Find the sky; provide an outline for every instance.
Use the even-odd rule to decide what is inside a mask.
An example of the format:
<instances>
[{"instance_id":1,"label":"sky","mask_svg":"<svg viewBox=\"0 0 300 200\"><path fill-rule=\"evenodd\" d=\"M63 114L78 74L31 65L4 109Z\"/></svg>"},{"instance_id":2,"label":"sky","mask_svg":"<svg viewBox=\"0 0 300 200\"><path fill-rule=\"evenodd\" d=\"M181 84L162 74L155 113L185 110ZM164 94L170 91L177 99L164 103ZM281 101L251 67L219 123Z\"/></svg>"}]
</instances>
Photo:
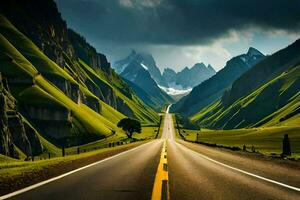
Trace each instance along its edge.
<instances>
[{"instance_id":1,"label":"sky","mask_svg":"<svg viewBox=\"0 0 300 200\"><path fill-rule=\"evenodd\" d=\"M104 53L112 64L116 61L125 57L134 49L139 52L146 52L152 54L161 70L168 67L178 71L187 66L191 67L196 63L202 62L206 64L211 64L216 70L220 70L230 58L247 52L249 47L256 48L265 54L271 54L288 45L300 37L300 0L294 0L223 0L55 0L62 15L69 27L84 36L90 44L96 48L98 52Z\"/></svg>"}]
</instances>

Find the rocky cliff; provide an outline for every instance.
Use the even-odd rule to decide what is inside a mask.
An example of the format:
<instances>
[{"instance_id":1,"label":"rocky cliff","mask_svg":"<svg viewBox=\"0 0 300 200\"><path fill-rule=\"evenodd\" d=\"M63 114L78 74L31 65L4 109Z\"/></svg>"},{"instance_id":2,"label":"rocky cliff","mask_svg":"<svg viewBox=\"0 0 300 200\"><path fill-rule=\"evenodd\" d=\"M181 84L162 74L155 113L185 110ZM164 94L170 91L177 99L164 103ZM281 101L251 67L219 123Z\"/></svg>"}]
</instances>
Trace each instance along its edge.
<instances>
[{"instance_id":1,"label":"rocky cliff","mask_svg":"<svg viewBox=\"0 0 300 200\"><path fill-rule=\"evenodd\" d=\"M0 153L8 156L18 158L18 154L15 147L17 147L24 153L28 156L32 156L39 155L42 151L42 146L36 133L34 129L33 129L23 120L22 116L17 109L17 105L16 101L12 95L10 94L8 85L7 84L7 80L0 74L0 122L1 120L0 127Z\"/></svg>"}]
</instances>

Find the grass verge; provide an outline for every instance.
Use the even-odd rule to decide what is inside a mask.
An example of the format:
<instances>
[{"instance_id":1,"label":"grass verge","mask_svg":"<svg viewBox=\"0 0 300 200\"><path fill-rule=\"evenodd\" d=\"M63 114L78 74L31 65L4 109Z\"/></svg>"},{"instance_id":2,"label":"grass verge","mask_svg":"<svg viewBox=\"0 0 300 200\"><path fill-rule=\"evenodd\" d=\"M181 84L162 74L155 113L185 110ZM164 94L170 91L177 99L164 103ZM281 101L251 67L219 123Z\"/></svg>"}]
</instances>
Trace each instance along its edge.
<instances>
[{"instance_id":1,"label":"grass verge","mask_svg":"<svg viewBox=\"0 0 300 200\"><path fill-rule=\"evenodd\" d=\"M182 129L181 133L187 141L214 144L221 146L228 147L237 147L243 149L244 144L247 151L252 151L252 145L255 149L255 151L266 155L273 156L281 154L282 150L282 140L284 134L288 134L290 139L292 154L291 158L300 159L300 127L266 127L264 128L241 129L227 130L209 130L205 129L200 131L194 130L190 130ZM197 134L199 135L197 140Z\"/></svg>"},{"instance_id":2,"label":"grass verge","mask_svg":"<svg viewBox=\"0 0 300 200\"><path fill-rule=\"evenodd\" d=\"M106 148L90 152L84 153L78 155L74 155L63 157L59 157L51 159L35 161L34 162L18 161L13 159L9 159L0 157L0 196L17 190L28 186L59 175L95 162L112 156L122 152L136 147L147 142L148 141L142 141L111 148Z\"/></svg>"}]
</instances>

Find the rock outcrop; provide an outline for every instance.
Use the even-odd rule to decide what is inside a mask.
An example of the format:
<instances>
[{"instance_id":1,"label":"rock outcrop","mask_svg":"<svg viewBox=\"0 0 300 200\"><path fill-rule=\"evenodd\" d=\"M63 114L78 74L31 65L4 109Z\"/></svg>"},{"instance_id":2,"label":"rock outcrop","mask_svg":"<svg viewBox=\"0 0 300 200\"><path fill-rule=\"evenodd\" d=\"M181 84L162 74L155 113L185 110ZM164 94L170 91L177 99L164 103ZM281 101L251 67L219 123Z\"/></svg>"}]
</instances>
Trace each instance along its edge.
<instances>
[{"instance_id":1,"label":"rock outcrop","mask_svg":"<svg viewBox=\"0 0 300 200\"><path fill-rule=\"evenodd\" d=\"M18 154L15 148L15 146L19 148L24 153L28 156L32 156L39 155L42 151L42 146L36 133L34 129L26 123L24 121L21 114L17 111L17 103L13 96L10 94L6 79L2 77L0 72L0 122L1 120L0 127L0 153L8 156L17 158Z\"/></svg>"},{"instance_id":2,"label":"rock outcrop","mask_svg":"<svg viewBox=\"0 0 300 200\"><path fill-rule=\"evenodd\" d=\"M8 156L17 158L19 156L14 148L14 147L11 134L9 129L8 126L8 121L6 113L6 98L3 92L3 85L1 81L0 90L0 154L6 155ZM1 79L1 75L0 77Z\"/></svg>"}]
</instances>

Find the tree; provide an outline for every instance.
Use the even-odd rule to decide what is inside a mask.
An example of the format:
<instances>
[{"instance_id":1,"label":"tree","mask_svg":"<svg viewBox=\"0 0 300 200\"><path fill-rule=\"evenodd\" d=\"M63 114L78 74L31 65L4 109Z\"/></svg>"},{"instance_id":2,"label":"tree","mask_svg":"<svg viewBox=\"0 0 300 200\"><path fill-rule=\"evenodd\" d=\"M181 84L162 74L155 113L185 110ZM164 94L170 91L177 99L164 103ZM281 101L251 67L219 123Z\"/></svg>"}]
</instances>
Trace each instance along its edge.
<instances>
[{"instance_id":1,"label":"tree","mask_svg":"<svg viewBox=\"0 0 300 200\"><path fill-rule=\"evenodd\" d=\"M137 120L130 118L125 118L121 120L120 120L117 125L120 129L121 127L125 132L128 138L132 138L132 136L134 132L141 133L141 123Z\"/></svg>"}]
</instances>

